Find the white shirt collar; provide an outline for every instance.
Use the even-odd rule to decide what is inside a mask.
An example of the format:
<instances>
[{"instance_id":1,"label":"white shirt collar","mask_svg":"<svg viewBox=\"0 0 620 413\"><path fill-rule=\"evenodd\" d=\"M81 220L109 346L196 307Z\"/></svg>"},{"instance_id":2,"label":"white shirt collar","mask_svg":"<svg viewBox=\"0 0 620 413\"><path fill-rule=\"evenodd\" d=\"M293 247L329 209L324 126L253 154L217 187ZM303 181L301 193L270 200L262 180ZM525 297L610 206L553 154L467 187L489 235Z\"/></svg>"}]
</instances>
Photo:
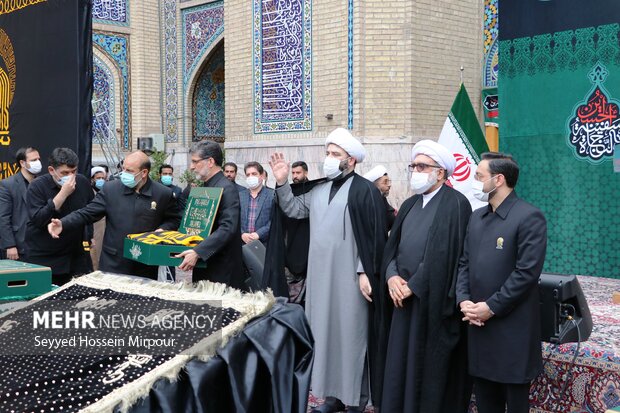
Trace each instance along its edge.
<instances>
[{"instance_id":1,"label":"white shirt collar","mask_svg":"<svg viewBox=\"0 0 620 413\"><path fill-rule=\"evenodd\" d=\"M428 203L439 191L443 186L444 185L442 185L432 192L427 194L423 194L423 204L422 208L424 208Z\"/></svg>"}]
</instances>

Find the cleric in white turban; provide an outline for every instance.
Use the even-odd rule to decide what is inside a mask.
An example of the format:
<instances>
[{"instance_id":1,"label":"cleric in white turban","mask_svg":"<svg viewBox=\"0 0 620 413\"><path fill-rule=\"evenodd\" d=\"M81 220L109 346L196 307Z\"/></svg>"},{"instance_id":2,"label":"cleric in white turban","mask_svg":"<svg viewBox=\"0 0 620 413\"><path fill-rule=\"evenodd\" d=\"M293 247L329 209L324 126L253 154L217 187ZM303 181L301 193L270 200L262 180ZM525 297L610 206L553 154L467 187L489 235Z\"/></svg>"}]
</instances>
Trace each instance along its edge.
<instances>
[{"instance_id":1,"label":"cleric in white turban","mask_svg":"<svg viewBox=\"0 0 620 413\"><path fill-rule=\"evenodd\" d=\"M369 171L362 176L372 182L374 182L378 179L385 175L387 175L387 169L382 165L377 165Z\"/></svg>"},{"instance_id":2,"label":"cleric in white turban","mask_svg":"<svg viewBox=\"0 0 620 413\"><path fill-rule=\"evenodd\" d=\"M356 159L357 163L363 162L366 156L366 151L360 141L351 134L347 129L341 128L337 128L328 135L325 144L326 149L331 144L337 145L343 149L352 157Z\"/></svg>"},{"instance_id":3,"label":"cleric in white turban","mask_svg":"<svg viewBox=\"0 0 620 413\"><path fill-rule=\"evenodd\" d=\"M95 174L99 173L103 173L106 174L106 172L104 168L100 166L96 166L91 168L91 178L95 176Z\"/></svg>"},{"instance_id":4,"label":"cleric in white turban","mask_svg":"<svg viewBox=\"0 0 620 413\"><path fill-rule=\"evenodd\" d=\"M421 140L413 146L411 160L413 161L420 154L428 156L432 159L439 165L446 170L448 176L452 175L455 169L456 161L452 153L444 146L432 140Z\"/></svg>"},{"instance_id":5,"label":"cleric in white turban","mask_svg":"<svg viewBox=\"0 0 620 413\"><path fill-rule=\"evenodd\" d=\"M331 132L325 142L325 155L323 170L326 179L307 182L293 191L288 181L290 168L282 153L273 153L270 164L277 186L275 190L280 210L291 219L309 218L309 240L305 310L315 342L311 383L314 396L325 399L325 404L317 408L320 412L337 411L364 411L369 400L368 385L372 388L373 402L378 402L381 392L379 387L383 377L382 356L377 340L381 325L375 315L381 314L381 305L385 296L380 274L381 258L387 234L384 200L375 186L355 172L356 165L365 159L366 151L360 142L347 129L339 128ZM269 248L285 245L281 230L279 235L270 234Z\"/></svg>"},{"instance_id":6,"label":"cleric in white turban","mask_svg":"<svg viewBox=\"0 0 620 413\"><path fill-rule=\"evenodd\" d=\"M388 175L387 169L382 165L377 165L365 174L362 176L372 182L382 194L386 212L386 222L388 230L389 231L394 223L397 211L389 203L387 199L391 186L391 181Z\"/></svg>"},{"instance_id":7,"label":"cleric in white turban","mask_svg":"<svg viewBox=\"0 0 620 413\"><path fill-rule=\"evenodd\" d=\"M384 310L389 319L383 322L390 327L385 354L385 370L381 412L466 412L471 394L471 383L467 373L467 352L463 350L466 338L461 332L463 323L454 299L453 288L471 211L470 203L464 195L446 184L449 175L454 172L455 160L451 152L439 143L425 139L413 146L410 182L414 195L407 199L400 208L382 257L386 265L383 275L392 304Z\"/></svg>"}]
</instances>

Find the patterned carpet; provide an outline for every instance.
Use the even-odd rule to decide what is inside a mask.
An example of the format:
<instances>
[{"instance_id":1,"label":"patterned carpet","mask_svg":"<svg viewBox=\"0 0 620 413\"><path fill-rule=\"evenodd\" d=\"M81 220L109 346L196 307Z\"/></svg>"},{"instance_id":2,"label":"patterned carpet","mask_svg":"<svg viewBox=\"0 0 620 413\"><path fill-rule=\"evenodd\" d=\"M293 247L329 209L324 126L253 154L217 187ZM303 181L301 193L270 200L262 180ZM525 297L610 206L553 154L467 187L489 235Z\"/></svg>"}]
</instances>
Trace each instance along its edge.
<instances>
[{"instance_id":1,"label":"patterned carpet","mask_svg":"<svg viewBox=\"0 0 620 413\"><path fill-rule=\"evenodd\" d=\"M620 279L580 276L578 278L587 300L592 315L594 327L589 340L582 344L571 375L568 375L576 346L573 342L556 347L547 343L543 344L544 371L532 385L530 397L530 413L605 413L606 409L620 406L620 305L612 303L612 295L614 291L620 291ZM308 412L323 402L310 394ZM559 394L568 377L565 394ZM473 402L469 413L478 413ZM374 412L373 407L368 407L366 413Z\"/></svg>"},{"instance_id":2,"label":"patterned carpet","mask_svg":"<svg viewBox=\"0 0 620 413\"><path fill-rule=\"evenodd\" d=\"M579 280L587 300L592 315L594 327L589 340L581 345L565 394L559 394L566 381L576 347L574 343L565 344L558 347L547 344L543 344L544 371L532 385L530 399L533 412L588 413L603 413L609 408L620 406L620 305L612 303L612 295L614 291L620 291L620 280L596 277L579 276Z\"/></svg>"}]
</instances>

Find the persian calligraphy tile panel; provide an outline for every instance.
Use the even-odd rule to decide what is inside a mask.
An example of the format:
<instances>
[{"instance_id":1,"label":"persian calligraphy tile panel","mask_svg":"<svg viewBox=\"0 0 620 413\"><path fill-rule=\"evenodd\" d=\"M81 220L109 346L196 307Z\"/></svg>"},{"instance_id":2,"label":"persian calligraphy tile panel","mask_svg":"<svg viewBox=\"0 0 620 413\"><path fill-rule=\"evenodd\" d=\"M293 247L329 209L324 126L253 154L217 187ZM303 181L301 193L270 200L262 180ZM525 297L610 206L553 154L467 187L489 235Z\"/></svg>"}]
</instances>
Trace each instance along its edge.
<instances>
[{"instance_id":1,"label":"persian calligraphy tile panel","mask_svg":"<svg viewBox=\"0 0 620 413\"><path fill-rule=\"evenodd\" d=\"M123 128L122 129L122 146L126 149L130 149L130 85L128 51L129 46L128 37L124 35L101 32L93 33L93 44L109 57L117 66L120 72L121 86L121 97L122 101L121 112Z\"/></svg>"},{"instance_id":2,"label":"persian calligraphy tile panel","mask_svg":"<svg viewBox=\"0 0 620 413\"><path fill-rule=\"evenodd\" d=\"M129 24L129 2L126 0L93 0L92 13L93 20L100 23L117 25L128 26Z\"/></svg>"},{"instance_id":3,"label":"persian calligraphy tile panel","mask_svg":"<svg viewBox=\"0 0 620 413\"><path fill-rule=\"evenodd\" d=\"M92 121L93 137L93 143L111 142L109 131L115 132L114 78L110 69L104 62L95 55L93 55L93 95L92 99L93 105L93 117Z\"/></svg>"},{"instance_id":4,"label":"persian calligraphy tile panel","mask_svg":"<svg viewBox=\"0 0 620 413\"><path fill-rule=\"evenodd\" d=\"M311 0L253 0L253 35L254 109L255 133L298 131L312 130L312 66L311 31L312 17Z\"/></svg>"},{"instance_id":5,"label":"persian calligraphy tile panel","mask_svg":"<svg viewBox=\"0 0 620 413\"><path fill-rule=\"evenodd\" d=\"M177 5L176 0L165 0L163 4L164 38L163 41L165 66L164 71L164 83L165 97L164 95L165 106L164 110L165 116L165 138L166 142L176 142L178 139L178 124L177 120L178 114L177 75L177 30L176 26L177 20Z\"/></svg>"},{"instance_id":6,"label":"persian calligraphy tile panel","mask_svg":"<svg viewBox=\"0 0 620 413\"><path fill-rule=\"evenodd\" d=\"M225 80L224 47L220 45L213 53L202 70L196 83L192 101L192 109L193 127L192 140L197 141L208 139L218 142L224 142L225 132Z\"/></svg>"},{"instance_id":7,"label":"persian calligraphy tile panel","mask_svg":"<svg viewBox=\"0 0 620 413\"><path fill-rule=\"evenodd\" d=\"M223 1L218 1L182 10L183 34L183 56L184 86L187 87L187 83L191 74L206 51L213 43L224 31L224 5Z\"/></svg>"},{"instance_id":8,"label":"persian calligraphy tile panel","mask_svg":"<svg viewBox=\"0 0 620 413\"><path fill-rule=\"evenodd\" d=\"M497 87L499 61L498 32L499 27L498 16L498 0L485 0L484 9L484 54L485 58L484 62L483 85L486 88L490 88Z\"/></svg>"}]
</instances>

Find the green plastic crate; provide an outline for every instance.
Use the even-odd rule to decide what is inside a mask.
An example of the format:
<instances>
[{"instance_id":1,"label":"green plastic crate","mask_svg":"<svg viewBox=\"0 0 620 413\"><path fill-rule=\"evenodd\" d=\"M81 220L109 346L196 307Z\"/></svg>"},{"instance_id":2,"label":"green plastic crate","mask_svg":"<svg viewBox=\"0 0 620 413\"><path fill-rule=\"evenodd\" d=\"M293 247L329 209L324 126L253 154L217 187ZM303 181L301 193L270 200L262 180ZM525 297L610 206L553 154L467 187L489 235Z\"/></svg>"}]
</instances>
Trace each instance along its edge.
<instances>
[{"instance_id":1,"label":"green plastic crate","mask_svg":"<svg viewBox=\"0 0 620 413\"><path fill-rule=\"evenodd\" d=\"M37 296L49 292L51 289L52 274L50 268L48 267L12 260L0 260L0 300L11 297L26 296Z\"/></svg>"}]
</instances>

